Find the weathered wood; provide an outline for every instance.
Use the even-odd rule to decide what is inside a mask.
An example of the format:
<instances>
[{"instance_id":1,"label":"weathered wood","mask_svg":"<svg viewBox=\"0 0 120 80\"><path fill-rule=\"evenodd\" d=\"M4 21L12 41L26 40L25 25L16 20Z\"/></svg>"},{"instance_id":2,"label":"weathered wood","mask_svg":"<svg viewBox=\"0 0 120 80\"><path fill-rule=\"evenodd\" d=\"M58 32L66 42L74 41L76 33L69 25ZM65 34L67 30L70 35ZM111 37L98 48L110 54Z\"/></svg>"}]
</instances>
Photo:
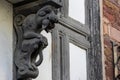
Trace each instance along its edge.
<instances>
[{"instance_id":1,"label":"weathered wood","mask_svg":"<svg viewBox=\"0 0 120 80\"><path fill-rule=\"evenodd\" d=\"M88 55L88 62L89 60L88 65L89 63L88 67L89 66L88 76L88 80L101 80L103 79L102 72L102 57L101 46L100 31L100 9L99 0L88 0L88 7L87 7L89 11L88 24L90 28L90 47Z\"/></svg>"},{"instance_id":2,"label":"weathered wood","mask_svg":"<svg viewBox=\"0 0 120 80\"><path fill-rule=\"evenodd\" d=\"M16 45L13 46L15 46L14 55L14 63L13 61L14 69L14 80L32 80L32 79L37 77L39 73L39 71L37 67L41 64L43 60L43 56L42 52L44 48L48 45L47 38L42 35L41 32L41 31L46 30L44 31L48 32L55 27L55 23L59 22L58 21L58 18L57 18L55 10L57 8L54 6L58 5L51 1L49 5L47 1L46 4L44 2L44 6L40 7L40 9L38 9L37 13L33 14L32 13L25 16L24 16L25 14L24 13L22 14L15 14L16 16L14 18L14 24L15 32L16 36L14 40L17 40L15 41L14 41ZM37 56L39 56L39 60L37 61L36 62Z\"/></svg>"}]
</instances>

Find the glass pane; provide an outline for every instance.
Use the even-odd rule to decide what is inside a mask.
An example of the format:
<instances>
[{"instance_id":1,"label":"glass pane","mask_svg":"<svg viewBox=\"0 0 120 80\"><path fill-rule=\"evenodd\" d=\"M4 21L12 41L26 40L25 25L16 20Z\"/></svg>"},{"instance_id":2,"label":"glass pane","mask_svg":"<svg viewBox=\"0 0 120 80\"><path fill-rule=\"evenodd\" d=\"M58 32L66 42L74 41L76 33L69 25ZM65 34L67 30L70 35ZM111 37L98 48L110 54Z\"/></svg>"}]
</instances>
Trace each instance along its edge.
<instances>
[{"instance_id":1,"label":"glass pane","mask_svg":"<svg viewBox=\"0 0 120 80\"><path fill-rule=\"evenodd\" d=\"M51 35L50 33L46 33L44 30L42 33L46 38L47 36L48 41L48 45L47 48L44 49L43 54L43 58L44 56L42 64L39 66L39 76L35 79L32 80L52 80L52 62L51 49L52 48L51 45L51 38L52 40Z\"/></svg>"},{"instance_id":2,"label":"glass pane","mask_svg":"<svg viewBox=\"0 0 120 80\"><path fill-rule=\"evenodd\" d=\"M69 0L69 16L74 19L84 24L85 22L85 7L84 3L85 5L85 0Z\"/></svg>"},{"instance_id":3,"label":"glass pane","mask_svg":"<svg viewBox=\"0 0 120 80\"><path fill-rule=\"evenodd\" d=\"M70 80L87 80L87 74L86 61L86 50L83 49L74 45L74 44L71 43L69 44L70 48Z\"/></svg>"}]
</instances>

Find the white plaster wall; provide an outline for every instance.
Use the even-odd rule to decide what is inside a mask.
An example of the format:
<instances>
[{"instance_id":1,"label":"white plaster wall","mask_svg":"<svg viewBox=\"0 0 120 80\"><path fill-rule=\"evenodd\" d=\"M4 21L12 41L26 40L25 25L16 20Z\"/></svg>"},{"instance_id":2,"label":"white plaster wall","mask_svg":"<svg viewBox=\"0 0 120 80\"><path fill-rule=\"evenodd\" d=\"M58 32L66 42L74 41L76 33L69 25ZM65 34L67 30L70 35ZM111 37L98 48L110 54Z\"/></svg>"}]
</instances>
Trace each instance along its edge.
<instances>
[{"instance_id":1,"label":"white plaster wall","mask_svg":"<svg viewBox=\"0 0 120 80\"><path fill-rule=\"evenodd\" d=\"M43 58L44 56L42 64L39 66L39 76L35 79L33 80L52 80L52 62L51 64L52 60L51 49L52 49L51 40L52 38L50 33L46 33L45 31L42 31L42 33L48 40L48 46L44 49L43 54Z\"/></svg>"},{"instance_id":2,"label":"white plaster wall","mask_svg":"<svg viewBox=\"0 0 120 80\"><path fill-rule=\"evenodd\" d=\"M13 13L12 15L13 10L12 9L12 5L4 0L0 0L0 80L12 80L12 63L13 65L12 60L12 53L13 55L12 46L12 29L13 25L11 24L13 24L12 20L13 22L12 18L14 17L12 17Z\"/></svg>"}]
</instances>

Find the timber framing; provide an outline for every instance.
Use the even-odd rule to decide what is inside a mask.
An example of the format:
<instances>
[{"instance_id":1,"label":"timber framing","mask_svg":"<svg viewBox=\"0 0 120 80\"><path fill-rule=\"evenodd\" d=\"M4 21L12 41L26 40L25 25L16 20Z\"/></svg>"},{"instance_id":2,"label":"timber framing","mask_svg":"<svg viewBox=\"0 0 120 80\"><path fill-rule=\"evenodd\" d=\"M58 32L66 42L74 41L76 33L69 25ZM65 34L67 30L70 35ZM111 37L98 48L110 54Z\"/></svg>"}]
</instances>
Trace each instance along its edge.
<instances>
[{"instance_id":1,"label":"timber framing","mask_svg":"<svg viewBox=\"0 0 120 80\"><path fill-rule=\"evenodd\" d=\"M102 58L100 32L100 9L99 0L85 0L85 24L83 24L70 18L68 15L68 5L69 7L68 1L70 0L55 0L55 3L61 4L62 6L63 7L58 10L59 16L59 21L55 28L53 29L51 33L52 37L52 80L70 80L70 73L69 68L70 70L69 63L69 43L72 43L86 50L87 52L87 80L103 80L102 69ZM23 2L15 4L14 5L14 17L18 14L23 14L26 16L30 14L34 14L35 13L41 8L40 3L41 5L43 0L37 0L33 2ZM15 73L14 75L16 75Z\"/></svg>"}]
</instances>

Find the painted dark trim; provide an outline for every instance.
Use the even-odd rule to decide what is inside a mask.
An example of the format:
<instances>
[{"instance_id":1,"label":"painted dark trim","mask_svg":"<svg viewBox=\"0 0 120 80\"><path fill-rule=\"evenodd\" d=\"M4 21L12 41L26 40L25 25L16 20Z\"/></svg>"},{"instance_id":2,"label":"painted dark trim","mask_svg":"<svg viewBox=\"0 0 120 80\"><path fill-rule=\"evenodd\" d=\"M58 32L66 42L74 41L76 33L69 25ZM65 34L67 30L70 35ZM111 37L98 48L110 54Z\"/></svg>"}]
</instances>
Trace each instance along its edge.
<instances>
[{"instance_id":1,"label":"painted dark trim","mask_svg":"<svg viewBox=\"0 0 120 80\"><path fill-rule=\"evenodd\" d=\"M102 59L101 44L100 29L100 9L99 0L88 0L88 8L87 6L88 10L89 15L88 13L89 17L88 18L88 24L90 28L90 46L88 58L89 63L88 67L89 65L88 80L103 80L103 76L102 73L103 75L102 68Z\"/></svg>"},{"instance_id":2,"label":"painted dark trim","mask_svg":"<svg viewBox=\"0 0 120 80\"><path fill-rule=\"evenodd\" d=\"M39 1L37 0L24 0L26 1L17 2L19 3L14 3L13 6L16 7L24 5L35 1Z\"/></svg>"}]
</instances>

